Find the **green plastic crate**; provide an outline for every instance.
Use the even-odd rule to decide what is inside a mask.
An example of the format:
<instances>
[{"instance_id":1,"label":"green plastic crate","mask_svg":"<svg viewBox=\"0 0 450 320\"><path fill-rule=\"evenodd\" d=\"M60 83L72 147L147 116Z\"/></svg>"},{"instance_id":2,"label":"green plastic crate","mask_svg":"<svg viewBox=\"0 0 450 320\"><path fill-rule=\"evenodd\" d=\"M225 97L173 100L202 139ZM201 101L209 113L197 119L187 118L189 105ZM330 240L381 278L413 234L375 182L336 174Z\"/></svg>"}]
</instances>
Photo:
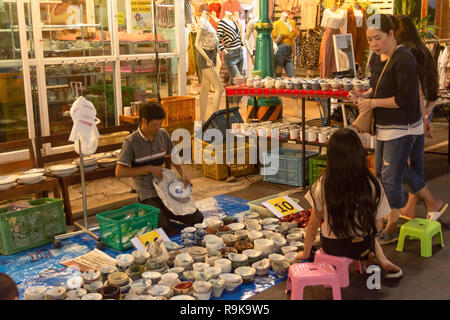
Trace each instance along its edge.
<instances>
[{"instance_id":1,"label":"green plastic crate","mask_svg":"<svg viewBox=\"0 0 450 320\"><path fill-rule=\"evenodd\" d=\"M326 168L326 163L327 163L326 159L327 155L321 155L319 156L310 158L309 161L309 185L312 186L317 179L325 172Z\"/></svg>"},{"instance_id":2,"label":"green plastic crate","mask_svg":"<svg viewBox=\"0 0 450 320\"><path fill-rule=\"evenodd\" d=\"M18 211L7 213L7 207L0 208L0 252L4 255L12 254L44 245L53 241L53 237L59 234L66 233L66 229L65 218L63 208L63 199L42 198L28 202L34 207L23 209Z\"/></svg>"},{"instance_id":3,"label":"green plastic crate","mask_svg":"<svg viewBox=\"0 0 450 320\"><path fill-rule=\"evenodd\" d=\"M158 217L160 209L152 206L136 203L137 204L128 205L116 210L103 212L96 215L102 240L107 246L119 251L123 251L133 247L131 240L133 238L139 234L145 233L157 228L158 224Z\"/></svg>"}]
</instances>

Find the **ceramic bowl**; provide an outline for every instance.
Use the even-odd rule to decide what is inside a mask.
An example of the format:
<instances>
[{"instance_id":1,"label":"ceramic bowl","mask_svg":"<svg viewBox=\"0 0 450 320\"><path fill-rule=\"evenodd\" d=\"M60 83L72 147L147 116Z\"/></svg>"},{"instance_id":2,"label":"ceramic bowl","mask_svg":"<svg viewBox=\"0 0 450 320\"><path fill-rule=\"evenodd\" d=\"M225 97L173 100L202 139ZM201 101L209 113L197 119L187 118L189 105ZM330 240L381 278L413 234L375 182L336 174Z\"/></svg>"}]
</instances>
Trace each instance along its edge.
<instances>
[{"instance_id":1,"label":"ceramic bowl","mask_svg":"<svg viewBox=\"0 0 450 320\"><path fill-rule=\"evenodd\" d=\"M79 299L83 296L87 294L87 290L84 288L78 288L80 289L76 289L67 291L67 298L75 298Z\"/></svg>"},{"instance_id":2,"label":"ceramic bowl","mask_svg":"<svg viewBox=\"0 0 450 320\"><path fill-rule=\"evenodd\" d=\"M278 89L283 89L285 88L285 84L284 80L280 79L277 79L275 82L275 88Z\"/></svg>"},{"instance_id":3,"label":"ceramic bowl","mask_svg":"<svg viewBox=\"0 0 450 320\"><path fill-rule=\"evenodd\" d=\"M161 279L159 283L167 284L172 286L177 282L178 278L178 275L179 274L170 272L171 273L166 273L161 275Z\"/></svg>"},{"instance_id":4,"label":"ceramic bowl","mask_svg":"<svg viewBox=\"0 0 450 320\"><path fill-rule=\"evenodd\" d=\"M145 266L148 270L152 270L159 269L164 267L164 263L161 259L157 258L151 258L149 259L148 259L145 265Z\"/></svg>"},{"instance_id":5,"label":"ceramic bowl","mask_svg":"<svg viewBox=\"0 0 450 320\"><path fill-rule=\"evenodd\" d=\"M82 276L85 284L86 284L99 280L101 276L101 273L98 271L93 270L89 270L85 272L84 272Z\"/></svg>"},{"instance_id":6,"label":"ceramic bowl","mask_svg":"<svg viewBox=\"0 0 450 320\"><path fill-rule=\"evenodd\" d=\"M264 218L262 221L264 226L265 225L278 224L280 223L279 219L275 218Z\"/></svg>"},{"instance_id":7,"label":"ceramic bowl","mask_svg":"<svg viewBox=\"0 0 450 320\"><path fill-rule=\"evenodd\" d=\"M136 250L132 252L132 255L134 259L135 264L140 264L144 265L150 257L150 253L146 251L138 251Z\"/></svg>"},{"instance_id":8,"label":"ceramic bowl","mask_svg":"<svg viewBox=\"0 0 450 320\"><path fill-rule=\"evenodd\" d=\"M222 297L221 296L225 287L225 282L223 279L217 278L218 279L213 279L209 280L212 286L212 295L216 298Z\"/></svg>"},{"instance_id":9,"label":"ceramic bowl","mask_svg":"<svg viewBox=\"0 0 450 320\"><path fill-rule=\"evenodd\" d=\"M235 223L239 222L238 221L237 217L233 216L226 216L221 220L223 221L223 225L227 225Z\"/></svg>"},{"instance_id":10,"label":"ceramic bowl","mask_svg":"<svg viewBox=\"0 0 450 320\"><path fill-rule=\"evenodd\" d=\"M304 232L305 229L303 228L293 228L289 230L288 233L288 234L295 233L300 233Z\"/></svg>"},{"instance_id":11,"label":"ceramic bowl","mask_svg":"<svg viewBox=\"0 0 450 320\"><path fill-rule=\"evenodd\" d=\"M239 240L246 240L248 239L248 235L249 231L247 230L238 230L233 233L237 236L238 236Z\"/></svg>"},{"instance_id":12,"label":"ceramic bowl","mask_svg":"<svg viewBox=\"0 0 450 320\"><path fill-rule=\"evenodd\" d=\"M272 240L274 244L274 250L277 251L281 250L281 247L286 245L287 242L285 238L283 237L274 237L270 240Z\"/></svg>"},{"instance_id":13,"label":"ceramic bowl","mask_svg":"<svg viewBox=\"0 0 450 320\"><path fill-rule=\"evenodd\" d=\"M164 241L163 243L165 247L168 251L172 251L180 249L180 245L173 241Z\"/></svg>"},{"instance_id":14,"label":"ceramic bowl","mask_svg":"<svg viewBox=\"0 0 450 320\"><path fill-rule=\"evenodd\" d=\"M218 229L221 226L223 222L221 220L213 218L208 218L210 219L205 219L205 224L208 225L206 226L214 229Z\"/></svg>"},{"instance_id":15,"label":"ceramic bowl","mask_svg":"<svg viewBox=\"0 0 450 320\"><path fill-rule=\"evenodd\" d=\"M262 251L263 255L263 256L267 256L274 251L274 244L273 240L265 239L256 239L254 242L254 249Z\"/></svg>"},{"instance_id":16,"label":"ceramic bowl","mask_svg":"<svg viewBox=\"0 0 450 320\"><path fill-rule=\"evenodd\" d=\"M275 261L272 267L272 268L277 277L282 278L286 276L288 272L290 265L290 264L288 261L284 260L280 261Z\"/></svg>"},{"instance_id":17,"label":"ceramic bowl","mask_svg":"<svg viewBox=\"0 0 450 320\"><path fill-rule=\"evenodd\" d=\"M109 265L104 265L106 266L101 267L99 271L101 273L102 281L106 281L109 275L110 274L118 271L117 267Z\"/></svg>"},{"instance_id":18,"label":"ceramic bowl","mask_svg":"<svg viewBox=\"0 0 450 320\"><path fill-rule=\"evenodd\" d=\"M243 281L241 276L237 274L231 273L224 273L220 275L219 278L224 280L225 284L225 290L228 291L232 291L234 290L241 285Z\"/></svg>"},{"instance_id":19,"label":"ceramic bowl","mask_svg":"<svg viewBox=\"0 0 450 320\"><path fill-rule=\"evenodd\" d=\"M273 237L274 233L273 231L269 230L264 230L260 231L263 233L263 238L270 239Z\"/></svg>"},{"instance_id":20,"label":"ceramic bowl","mask_svg":"<svg viewBox=\"0 0 450 320\"><path fill-rule=\"evenodd\" d=\"M288 245L291 246L295 246L297 248L297 252L301 250L303 250L304 246L304 243L300 241L293 241Z\"/></svg>"},{"instance_id":21,"label":"ceramic bowl","mask_svg":"<svg viewBox=\"0 0 450 320\"><path fill-rule=\"evenodd\" d=\"M230 273L232 270L232 263L229 259L221 258L216 260L214 265L217 267L221 268L223 274L224 273Z\"/></svg>"},{"instance_id":22,"label":"ceramic bowl","mask_svg":"<svg viewBox=\"0 0 450 320\"><path fill-rule=\"evenodd\" d=\"M134 257L130 254L121 254L116 257L117 264L117 268L118 266L119 270L124 271L128 268L133 265L134 261Z\"/></svg>"},{"instance_id":23,"label":"ceramic bowl","mask_svg":"<svg viewBox=\"0 0 450 320\"><path fill-rule=\"evenodd\" d=\"M276 224L265 224L264 226L263 224L263 229L265 230L274 232L278 227L280 225Z\"/></svg>"},{"instance_id":24,"label":"ceramic bowl","mask_svg":"<svg viewBox=\"0 0 450 320\"><path fill-rule=\"evenodd\" d=\"M243 215L243 221L245 222L252 219L259 219L259 213L255 212L245 212Z\"/></svg>"},{"instance_id":25,"label":"ceramic bowl","mask_svg":"<svg viewBox=\"0 0 450 320\"><path fill-rule=\"evenodd\" d=\"M27 300L44 300L47 289L43 286L32 286L28 288L27 288L24 293L24 299Z\"/></svg>"},{"instance_id":26,"label":"ceramic bowl","mask_svg":"<svg viewBox=\"0 0 450 320\"><path fill-rule=\"evenodd\" d=\"M108 277L108 283L114 285L121 287L125 285L129 282L129 278L127 274L123 272L113 272L115 273L111 273Z\"/></svg>"},{"instance_id":27,"label":"ceramic bowl","mask_svg":"<svg viewBox=\"0 0 450 320\"><path fill-rule=\"evenodd\" d=\"M255 240L263 238L263 236L264 236L262 232L255 230L251 230L253 231L249 231L248 236L249 241L254 242Z\"/></svg>"},{"instance_id":28,"label":"ceramic bowl","mask_svg":"<svg viewBox=\"0 0 450 320\"><path fill-rule=\"evenodd\" d=\"M143 271L144 273L145 271L145 267L144 265L140 265L136 264L138 265L134 265L126 270L127 275L134 281L140 279L141 279Z\"/></svg>"},{"instance_id":29,"label":"ceramic bowl","mask_svg":"<svg viewBox=\"0 0 450 320\"><path fill-rule=\"evenodd\" d=\"M290 233L292 234L288 234L286 237L287 242L290 243L294 241L299 241L303 238L302 237L301 233Z\"/></svg>"},{"instance_id":30,"label":"ceramic bowl","mask_svg":"<svg viewBox=\"0 0 450 320\"><path fill-rule=\"evenodd\" d=\"M219 251L221 256L226 258L226 256L227 258L229 253L237 253L237 250L233 247L225 247L223 248Z\"/></svg>"},{"instance_id":31,"label":"ceramic bowl","mask_svg":"<svg viewBox=\"0 0 450 320\"><path fill-rule=\"evenodd\" d=\"M253 87L257 89L260 88L262 88L264 85L264 80L254 80L253 83Z\"/></svg>"},{"instance_id":32,"label":"ceramic bowl","mask_svg":"<svg viewBox=\"0 0 450 320\"><path fill-rule=\"evenodd\" d=\"M245 84L247 80L247 78L243 77L236 77L232 79L234 80L233 81L234 85L240 86Z\"/></svg>"},{"instance_id":33,"label":"ceramic bowl","mask_svg":"<svg viewBox=\"0 0 450 320\"><path fill-rule=\"evenodd\" d=\"M185 295L181 294L182 295L177 295L170 298L169 300L198 300L194 297L189 295Z\"/></svg>"},{"instance_id":34,"label":"ceramic bowl","mask_svg":"<svg viewBox=\"0 0 450 320\"><path fill-rule=\"evenodd\" d=\"M246 266L241 266L243 267L236 268L234 272L242 277L242 279L244 283L248 283L253 281L256 273L256 269L252 267Z\"/></svg>"},{"instance_id":35,"label":"ceramic bowl","mask_svg":"<svg viewBox=\"0 0 450 320\"><path fill-rule=\"evenodd\" d=\"M211 283L204 281L195 281L193 285L193 296L198 300L209 300L212 294L212 287ZM202 292L202 291L208 289L208 291ZM201 291L197 291L198 290L199 290Z\"/></svg>"},{"instance_id":36,"label":"ceramic bowl","mask_svg":"<svg viewBox=\"0 0 450 320\"><path fill-rule=\"evenodd\" d=\"M79 277L73 277L68 279L66 283L66 287L70 290L78 289L84 286L84 282L83 278L78 276Z\"/></svg>"},{"instance_id":37,"label":"ceramic bowl","mask_svg":"<svg viewBox=\"0 0 450 320\"><path fill-rule=\"evenodd\" d=\"M268 256L271 267L273 268L273 264L276 262L280 262L286 259L285 258L283 255L275 253L273 253Z\"/></svg>"},{"instance_id":38,"label":"ceramic bowl","mask_svg":"<svg viewBox=\"0 0 450 320\"><path fill-rule=\"evenodd\" d=\"M193 270L188 270L183 272L183 279L185 279L187 281L194 281L195 279L195 275Z\"/></svg>"},{"instance_id":39,"label":"ceramic bowl","mask_svg":"<svg viewBox=\"0 0 450 320\"><path fill-rule=\"evenodd\" d=\"M256 275L261 276L263 276L267 274L270 268L270 263L269 259L262 259L252 264L252 267L255 268L256 272Z\"/></svg>"},{"instance_id":40,"label":"ceramic bowl","mask_svg":"<svg viewBox=\"0 0 450 320\"><path fill-rule=\"evenodd\" d=\"M173 289L175 295L186 295L190 293L192 289L192 286L193 282L191 281L186 281L182 282L178 283L180 284L175 285Z\"/></svg>"},{"instance_id":41,"label":"ceramic bowl","mask_svg":"<svg viewBox=\"0 0 450 320\"><path fill-rule=\"evenodd\" d=\"M252 242L245 240L240 240L235 243L235 247L239 253L241 253L245 250L254 248Z\"/></svg>"},{"instance_id":42,"label":"ceramic bowl","mask_svg":"<svg viewBox=\"0 0 450 320\"><path fill-rule=\"evenodd\" d=\"M193 267L193 271L196 272L203 272L205 268L209 266L209 264L201 262L196 262L198 263L194 263L192 267Z\"/></svg>"},{"instance_id":43,"label":"ceramic bowl","mask_svg":"<svg viewBox=\"0 0 450 320\"><path fill-rule=\"evenodd\" d=\"M66 290L64 287L52 286L47 289L45 294L46 300L64 300L66 296Z\"/></svg>"},{"instance_id":44,"label":"ceramic bowl","mask_svg":"<svg viewBox=\"0 0 450 320\"><path fill-rule=\"evenodd\" d=\"M231 253L228 255L228 259L232 262L232 269L235 269L242 266L248 266L248 258L246 255L242 254L237 254Z\"/></svg>"},{"instance_id":45,"label":"ceramic bowl","mask_svg":"<svg viewBox=\"0 0 450 320\"><path fill-rule=\"evenodd\" d=\"M230 225L229 223L229 228L234 232L235 232L239 230L243 230L245 227L246 226L242 223L231 223Z\"/></svg>"},{"instance_id":46,"label":"ceramic bowl","mask_svg":"<svg viewBox=\"0 0 450 320\"><path fill-rule=\"evenodd\" d=\"M87 294L82 297L81 296L81 300L102 300L103 298L103 296L99 293L89 293Z\"/></svg>"},{"instance_id":47,"label":"ceramic bowl","mask_svg":"<svg viewBox=\"0 0 450 320\"><path fill-rule=\"evenodd\" d=\"M239 239L238 236L237 236L233 234L225 234L221 236L224 242L227 247L233 247L238 240Z\"/></svg>"},{"instance_id":48,"label":"ceramic bowl","mask_svg":"<svg viewBox=\"0 0 450 320\"><path fill-rule=\"evenodd\" d=\"M153 296L161 296L166 298L166 299L171 297L171 294L173 297L173 291L171 287L169 285L165 284L155 284L157 285L153 285L149 290L149 294Z\"/></svg>"},{"instance_id":49,"label":"ceramic bowl","mask_svg":"<svg viewBox=\"0 0 450 320\"><path fill-rule=\"evenodd\" d=\"M85 289L90 293L100 292L100 290L103 286L103 282L99 280L97 280L85 285Z\"/></svg>"},{"instance_id":50,"label":"ceramic bowl","mask_svg":"<svg viewBox=\"0 0 450 320\"><path fill-rule=\"evenodd\" d=\"M143 273L141 275L143 279L148 280L152 282L152 284L154 284L158 283L161 279L161 273L157 272L148 271Z\"/></svg>"},{"instance_id":51,"label":"ceramic bowl","mask_svg":"<svg viewBox=\"0 0 450 320\"><path fill-rule=\"evenodd\" d=\"M298 223L296 222L281 222L279 227L277 231L283 234L287 234L287 233L290 229L298 227ZM318 130L314 130L314 132L318 132Z\"/></svg>"},{"instance_id":52,"label":"ceramic bowl","mask_svg":"<svg viewBox=\"0 0 450 320\"><path fill-rule=\"evenodd\" d=\"M302 261L296 259L297 252L289 252L284 255L286 262L287 260L290 264L299 263Z\"/></svg>"},{"instance_id":53,"label":"ceramic bowl","mask_svg":"<svg viewBox=\"0 0 450 320\"><path fill-rule=\"evenodd\" d=\"M288 253L293 252L297 252L297 247L295 246L288 245L290 246L285 246L281 247L281 250L284 256L285 255Z\"/></svg>"},{"instance_id":54,"label":"ceramic bowl","mask_svg":"<svg viewBox=\"0 0 450 320\"><path fill-rule=\"evenodd\" d=\"M261 258L262 254L262 251L253 249L246 249L248 250L244 250L242 254L246 255L250 261L251 258L252 259L257 259Z\"/></svg>"},{"instance_id":55,"label":"ceramic bowl","mask_svg":"<svg viewBox=\"0 0 450 320\"><path fill-rule=\"evenodd\" d=\"M210 266L211 267L206 267L204 270L204 272L210 274L213 279L218 277L222 272L222 269L220 267Z\"/></svg>"},{"instance_id":56,"label":"ceramic bowl","mask_svg":"<svg viewBox=\"0 0 450 320\"><path fill-rule=\"evenodd\" d=\"M194 262L192 256L190 254L182 253L176 256L174 260L176 261L174 262L178 262L182 264L188 264L192 265Z\"/></svg>"}]
</instances>

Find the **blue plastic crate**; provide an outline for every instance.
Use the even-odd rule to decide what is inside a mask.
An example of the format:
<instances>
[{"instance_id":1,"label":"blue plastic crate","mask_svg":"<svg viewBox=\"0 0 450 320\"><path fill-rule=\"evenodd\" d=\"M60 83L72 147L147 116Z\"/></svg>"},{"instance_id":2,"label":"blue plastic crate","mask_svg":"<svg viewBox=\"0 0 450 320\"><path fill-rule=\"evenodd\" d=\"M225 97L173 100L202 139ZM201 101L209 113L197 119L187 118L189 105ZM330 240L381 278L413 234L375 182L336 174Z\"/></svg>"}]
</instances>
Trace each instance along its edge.
<instances>
[{"instance_id":1,"label":"blue plastic crate","mask_svg":"<svg viewBox=\"0 0 450 320\"><path fill-rule=\"evenodd\" d=\"M203 134L207 129L217 129L221 131L224 141L226 137L226 109L224 109L214 112L208 120L203 124L202 129ZM243 123L243 120L241 116L239 111L239 107L229 108L229 116L230 130L232 123ZM212 142L204 139L203 140L207 142ZM217 142L221 144L224 142Z\"/></svg>"},{"instance_id":2,"label":"blue plastic crate","mask_svg":"<svg viewBox=\"0 0 450 320\"><path fill-rule=\"evenodd\" d=\"M272 175L268 174L264 176L263 180L268 182L272 182L282 184L296 186L302 186L302 150L297 150L281 148L279 150L279 168L277 173ZM310 151L306 151L306 161L307 161L305 169L306 171L305 181L305 185L309 184L308 183L308 159L319 154L316 152ZM263 163L267 163L269 155L271 154L267 152L263 152ZM267 169L271 164L265 167Z\"/></svg>"}]
</instances>

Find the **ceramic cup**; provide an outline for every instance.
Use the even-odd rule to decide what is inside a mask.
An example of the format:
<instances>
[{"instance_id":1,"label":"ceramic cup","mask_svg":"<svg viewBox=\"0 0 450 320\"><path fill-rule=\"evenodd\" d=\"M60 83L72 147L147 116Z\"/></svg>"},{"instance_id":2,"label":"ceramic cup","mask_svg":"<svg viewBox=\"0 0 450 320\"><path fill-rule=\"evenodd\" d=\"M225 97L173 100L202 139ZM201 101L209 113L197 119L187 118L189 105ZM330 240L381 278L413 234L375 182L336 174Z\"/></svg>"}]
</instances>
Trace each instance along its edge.
<instances>
[{"instance_id":1,"label":"ceramic cup","mask_svg":"<svg viewBox=\"0 0 450 320\"><path fill-rule=\"evenodd\" d=\"M131 107L124 107L124 115L126 116L130 116L132 115L132 111Z\"/></svg>"}]
</instances>

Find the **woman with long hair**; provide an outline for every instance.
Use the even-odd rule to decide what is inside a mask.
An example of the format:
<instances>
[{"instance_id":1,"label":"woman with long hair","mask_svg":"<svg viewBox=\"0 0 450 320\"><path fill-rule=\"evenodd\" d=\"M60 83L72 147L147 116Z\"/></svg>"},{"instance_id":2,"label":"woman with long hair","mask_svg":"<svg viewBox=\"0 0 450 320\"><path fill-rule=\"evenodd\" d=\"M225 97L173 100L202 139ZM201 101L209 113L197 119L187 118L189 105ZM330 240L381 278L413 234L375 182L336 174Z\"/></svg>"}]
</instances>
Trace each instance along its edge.
<instances>
[{"instance_id":1,"label":"woman with long hair","mask_svg":"<svg viewBox=\"0 0 450 320\"><path fill-rule=\"evenodd\" d=\"M405 182L409 185L414 193L409 193L407 205L401 209L403 217L409 219L415 217L415 210L419 197L423 199L427 208L429 219L437 220L443 214L449 205L436 198L425 184L424 161L424 135L433 138L429 118L436 104L438 86L438 72L436 64L431 54L422 41L413 22L409 16L390 16L393 21L396 28L395 32L395 36L399 43L404 45L410 49L414 56L417 62L419 83L420 103L424 126L424 134L418 137L411 151L410 158L410 165L405 174Z\"/></svg>"},{"instance_id":2,"label":"woman with long hair","mask_svg":"<svg viewBox=\"0 0 450 320\"><path fill-rule=\"evenodd\" d=\"M380 236L380 244L388 244L398 241L398 230L397 226L400 215L400 210L406 203L404 196L402 183L408 166L408 160L415 141L424 133L423 124L420 108L419 87L419 81L417 76L410 76L418 74L416 59L408 48L399 45L395 36L395 26L389 15L375 14L368 18L366 33L370 48L374 53L370 60L370 67L371 73L370 84L371 88L364 93L355 92L355 98L360 112L365 113L373 110L376 129L377 144L375 154L375 169L377 177L381 182L385 191L391 210L386 228Z\"/></svg>"},{"instance_id":3,"label":"woman with long hair","mask_svg":"<svg viewBox=\"0 0 450 320\"><path fill-rule=\"evenodd\" d=\"M400 277L402 273L401 269L387 259L376 237L377 231L381 231L383 227L383 218L389 214L391 210L382 186L376 177L370 173L367 163L367 154L357 134L349 129L339 129L330 138L327 153L327 168L325 174L319 178L305 197L312 206L311 218L308 224L304 245L304 251L297 253L297 259L308 259L317 230L321 225L321 242L323 250L330 255L347 257L356 260L363 260L371 264L377 262L388 277Z\"/></svg>"}]
</instances>

